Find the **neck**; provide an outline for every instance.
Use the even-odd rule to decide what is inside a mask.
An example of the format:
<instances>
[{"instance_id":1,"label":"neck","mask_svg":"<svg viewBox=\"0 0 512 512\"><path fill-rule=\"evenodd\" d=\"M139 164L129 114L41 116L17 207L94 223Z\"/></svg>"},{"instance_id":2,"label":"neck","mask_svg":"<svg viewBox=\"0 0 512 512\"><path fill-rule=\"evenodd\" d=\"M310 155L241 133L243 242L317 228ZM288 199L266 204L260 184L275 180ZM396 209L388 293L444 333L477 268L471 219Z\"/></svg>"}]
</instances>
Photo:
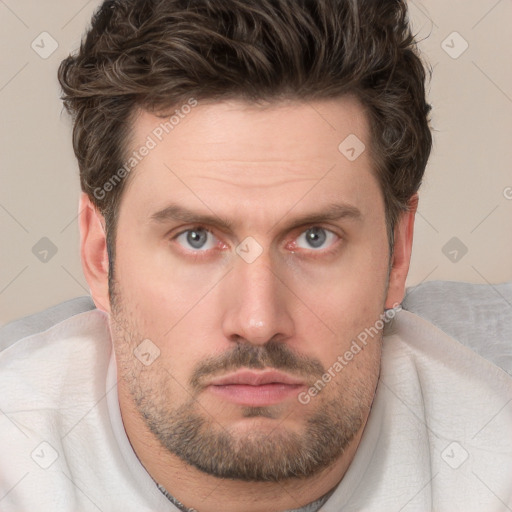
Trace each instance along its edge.
<instances>
[{"instance_id":1,"label":"neck","mask_svg":"<svg viewBox=\"0 0 512 512\"><path fill-rule=\"evenodd\" d=\"M333 464L311 477L304 479L293 478L277 482L250 482L222 479L206 474L187 464L164 448L147 428L125 393L119 388L119 400L124 427L132 447L141 463L152 478L170 494L186 507L202 512L216 512L221 509L225 512L260 512L293 510L307 505L317 500L333 489L343 478L357 450L365 425L363 425L349 446Z\"/></svg>"},{"instance_id":2,"label":"neck","mask_svg":"<svg viewBox=\"0 0 512 512\"><path fill-rule=\"evenodd\" d=\"M297 509L289 510L283 512L318 512L331 496L335 489L334 488L320 498L304 506ZM159 489L180 511L185 512L197 512L196 509L187 507L180 502L169 493L159 483L157 485Z\"/></svg>"}]
</instances>

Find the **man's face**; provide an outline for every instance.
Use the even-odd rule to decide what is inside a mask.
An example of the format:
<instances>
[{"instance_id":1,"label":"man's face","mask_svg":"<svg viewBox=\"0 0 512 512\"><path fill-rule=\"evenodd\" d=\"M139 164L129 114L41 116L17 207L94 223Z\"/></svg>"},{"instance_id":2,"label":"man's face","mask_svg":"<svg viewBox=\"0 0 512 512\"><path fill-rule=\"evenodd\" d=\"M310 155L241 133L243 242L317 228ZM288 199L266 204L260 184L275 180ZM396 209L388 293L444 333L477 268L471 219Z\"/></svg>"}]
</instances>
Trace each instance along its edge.
<instances>
[{"instance_id":1,"label":"man's face","mask_svg":"<svg viewBox=\"0 0 512 512\"><path fill-rule=\"evenodd\" d=\"M211 475L249 480L278 480L293 476L310 476L338 458L365 425L378 379L381 348L380 332L340 370L338 363L360 333L376 324L385 303L389 261L383 198L369 158L369 127L359 104L351 98L273 106L263 109L238 101L198 104L159 142L155 130L163 120L144 112L135 122L132 150L142 147L150 136L156 143L131 174L120 205L111 309L111 327L120 375L120 394L139 413L139 421L159 439L166 452ZM367 147L354 161L350 148L337 146L353 134ZM314 397L308 390L330 370L331 377Z\"/></svg>"}]
</instances>

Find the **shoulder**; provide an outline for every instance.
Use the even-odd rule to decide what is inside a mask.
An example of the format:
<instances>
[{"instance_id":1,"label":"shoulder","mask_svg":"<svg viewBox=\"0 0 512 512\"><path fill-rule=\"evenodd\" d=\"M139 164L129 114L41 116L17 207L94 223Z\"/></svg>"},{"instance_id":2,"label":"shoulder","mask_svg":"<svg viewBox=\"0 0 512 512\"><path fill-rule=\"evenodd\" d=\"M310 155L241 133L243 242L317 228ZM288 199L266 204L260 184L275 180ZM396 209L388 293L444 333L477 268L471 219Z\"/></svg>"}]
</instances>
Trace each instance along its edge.
<instances>
[{"instance_id":1,"label":"shoulder","mask_svg":"<svg viewBox=\"0 0 512 512\"><path fill-rule=\"evenodd\" d=\"M8 439L12 429L15 425L18 431L28 434L36 428L54 429L56 423L63 431L69 422L84 412L88 405L95 402L105 391L105 380L112 350L107 314L95 309L75 315L56 324L44 331L19 339L0 352L0 386L2 393L0 400L1 407L9 421L0 422L0 430Z\"/></svg>"},{"instance_id":2,"label":"shoulder","mask_svg":"<svg viewBox=\"0 0 512 512\"><path fill-rule=\"evenodd\" d=\"M81 374L85 363L109 354L111 350L111 343L108 324L108 316L99 310L93 309L70 317L58 322L45 330L26 336L12 342L0 352L0 380L13 379L28 379L32 381L44 380L50 373L54 376L60 375L72 377L71 369L75 367Z\"/></svg>"},{"instance_id":3,"label":"shoulder","mask_svg":"<svg viewBox=\"0 0 512 512\"><path fill-rule=\"evenodd\" d=\"M483 500L488 491L481 482L493 483L495 495L507 497L512 472L512 377L502 369L451 337L419 316L402 310L394 320L388 335L384 337L379 393L385 404L385 413L391 445L395 437L412 452L417 451L417 458L430 468L428 474L432 481L427 487L441 500L438 506L443 509L441 501L456 496L464 503L478 498Z\"/></svg>"}]
</instances>

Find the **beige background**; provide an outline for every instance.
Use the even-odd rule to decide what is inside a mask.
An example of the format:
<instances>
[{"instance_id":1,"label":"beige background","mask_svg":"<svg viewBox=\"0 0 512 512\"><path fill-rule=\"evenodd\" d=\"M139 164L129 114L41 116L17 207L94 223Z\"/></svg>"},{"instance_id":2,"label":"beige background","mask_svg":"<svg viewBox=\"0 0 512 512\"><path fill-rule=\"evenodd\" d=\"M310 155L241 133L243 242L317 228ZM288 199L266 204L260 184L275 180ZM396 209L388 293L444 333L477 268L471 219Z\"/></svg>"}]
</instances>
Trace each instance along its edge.
<instances>
[{"instance_id":1,"label":"beige background","mask_svg":"<svg viewBox=\"0 0 512 512\"><path fill-rule=\"evenodd\" d=\"M422 188L409 285L428 280L449 280L479 283L497 283L512 279L512 72L511 64L512 34L509 27L512 16L512 0L434 0L425 2L409 1L412 22L426 57L435 69L428 96L433 105L434 149ZM100 0L67 0L0 0L0 38L3 51L0 70L1 146L0 228L1 232L0 299L0 324L89 292L81 270L77 219L79 187L77 166L71 148L71 124L61 106L56 73L60 61L78 46L81 35ZM53 44L59 46L48 56ZM40 253L49 247L55 252Z\"/></svg>"}]
</instances>

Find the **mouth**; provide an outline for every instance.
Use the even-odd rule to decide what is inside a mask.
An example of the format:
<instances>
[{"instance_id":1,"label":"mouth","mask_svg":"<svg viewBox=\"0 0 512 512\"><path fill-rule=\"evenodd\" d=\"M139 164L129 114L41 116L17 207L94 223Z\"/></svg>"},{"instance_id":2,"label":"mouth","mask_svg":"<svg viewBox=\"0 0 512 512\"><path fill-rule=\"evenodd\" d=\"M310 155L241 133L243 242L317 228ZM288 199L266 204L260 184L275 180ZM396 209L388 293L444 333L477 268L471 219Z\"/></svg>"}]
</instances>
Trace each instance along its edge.
<instances>
[{"instance_id":1,"label":"mouth","mask_svg":"<svg viewBox=\"0 0 512 512\"><path fill-rule=\"evenodd\" d=\"M278 404L292 396L296 396L300 389L305 387L305 382L299 378L274 370L259 371L241 370L232 374L214 379L210 383L207 388L209 391L222 398L238 405L249 406L266 406Z\"/></svg>"}]
</instances>

